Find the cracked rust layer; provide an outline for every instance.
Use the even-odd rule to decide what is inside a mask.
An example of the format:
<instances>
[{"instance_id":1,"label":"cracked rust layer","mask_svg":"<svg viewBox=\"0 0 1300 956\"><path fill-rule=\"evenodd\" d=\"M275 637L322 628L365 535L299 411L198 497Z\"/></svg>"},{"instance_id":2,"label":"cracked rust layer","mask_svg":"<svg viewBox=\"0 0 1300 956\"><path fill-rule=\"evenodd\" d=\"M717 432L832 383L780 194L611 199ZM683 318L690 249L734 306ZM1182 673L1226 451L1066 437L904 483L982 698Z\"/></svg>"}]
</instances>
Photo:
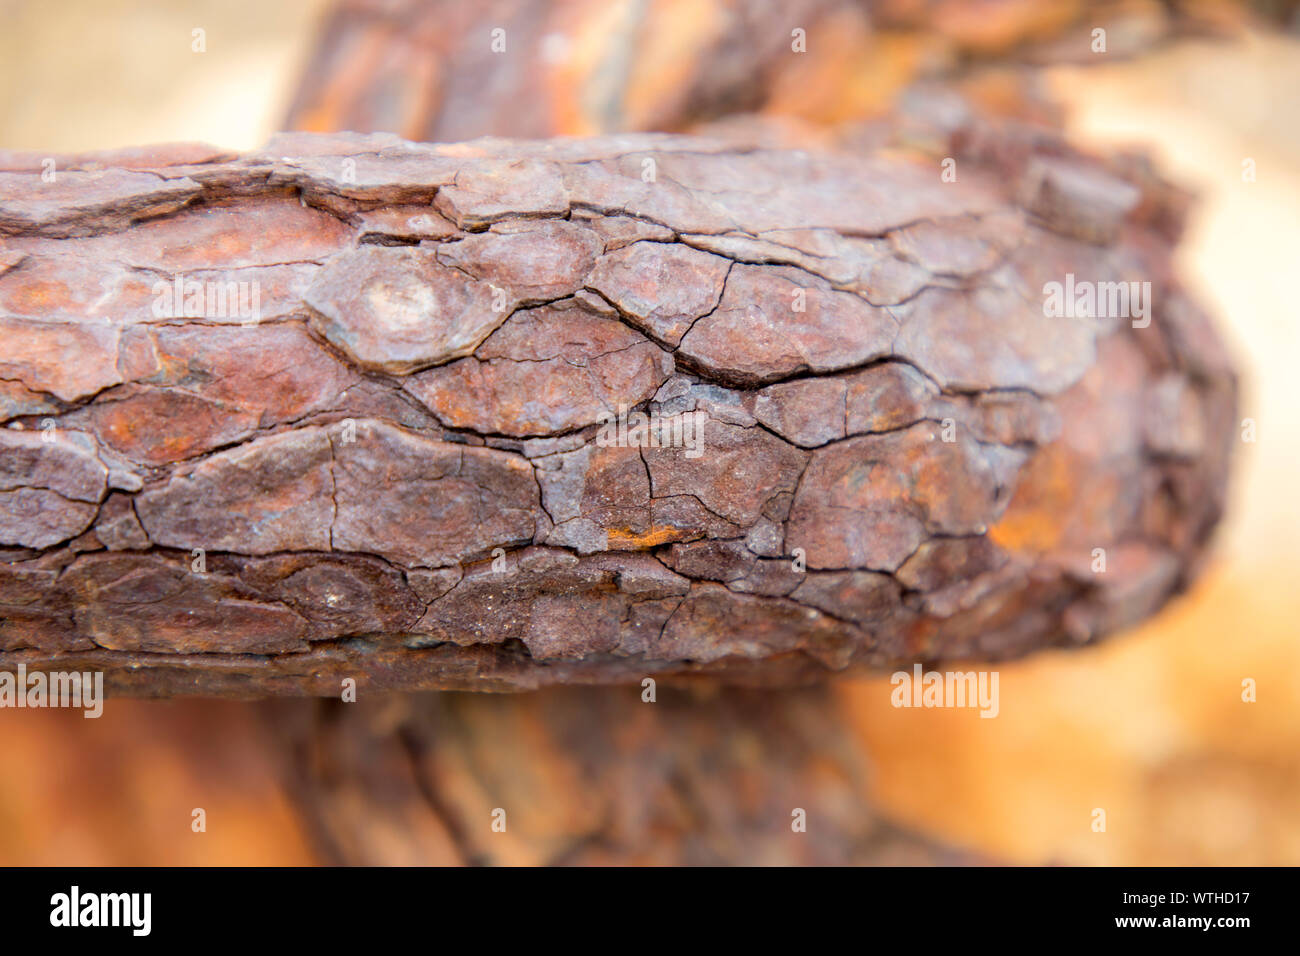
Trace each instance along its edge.
<instances>
[{"instance_id":1,"label":"cracked rust layer","mask_svg":"<svg viewBox=\"0 0 1300 956\"><path fill-rule=\"evenodd\" d=\"M1235 381L1211 327L1171 274L1170 253L1182 207L1142 165L1089 160L1053 140L988 144L963 131L961 181L941 184L936 163L894 155L752 149L688 136L638 135L550 142L492 140L433 147L380 136L288 134L241 158L186 145L61 159L56 182L43 182L39 157L0 156L0 431L0 666L103 667L117 689L140 693L334 694L345 676L374 687L498 690L704 672L741 682L790 682L852 667L888 668L916 660L1009 657L1054 644L1086 642L1150 614L1191 580L1221 509L1234 424ZM1150 320L1045 317L1043 285L1045 282L1151 282ZM159 308L176 279L257 289L258 314ZM611 446L604 420L623 407L651 416L658 439L701 427L699 447L667 447L645 434Z\"/></svg>"}]
</instances>

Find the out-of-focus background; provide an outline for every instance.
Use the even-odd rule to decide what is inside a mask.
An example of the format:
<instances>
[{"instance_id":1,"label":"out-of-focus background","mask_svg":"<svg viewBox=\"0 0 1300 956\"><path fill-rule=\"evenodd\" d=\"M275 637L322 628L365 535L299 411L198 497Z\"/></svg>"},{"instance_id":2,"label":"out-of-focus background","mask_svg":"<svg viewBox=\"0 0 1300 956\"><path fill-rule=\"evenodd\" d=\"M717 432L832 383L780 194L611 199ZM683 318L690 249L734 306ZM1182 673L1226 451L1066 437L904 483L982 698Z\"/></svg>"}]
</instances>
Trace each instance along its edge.
<instances>
[{"instance_id":1,"label":"out-of-focus background","mask_svg":"<svg viewBox=\"0 0 1300 956\"><path fill-rule=\"evenodd\" d=\"M1216 558L1195 590L1146 626L1090 649L1046 652L1001 669L1001 714L985 721L972 711L893 709L886 678L853 679L831 686L873 766L872 795L887 816L946 843L1013 862L1103 864L1300 864L1300 582L1291 551L1300 538L1300 360L1297 282L1300 233L1300 33L1276 15L1219 39L1175 38L1133 58L1046 67L1049 90L1066 106L1070 135L1092 150L1140 144L1167 176L1200 196L1179 254L1184 277L1215 315L1244 374L1241 413L1256 423L1257 441L1240 447L1229 514L1219 535ZM97 722L70 710L0 712L0 864L300 864L317 860L271 752L256 744L265 727L250 704L218 701L114 701ZM231 148L253 148L281 125L328 8L327 0L152 2L141 0L8 0L0 5L0 148L66 152L172 140L200 140ZM195 807L207 810L207 833L191 833L188 820ZM1107 810L1106 833L1090 829L1093 808ZM1245 678L1257 681L1258 702L1241 700ZM1255 182L1242 181L1246 159L1254 160ZM194 52L195 29L203 30L204 53ZM690 3L671 3L689 24Z\"/></svg>"}]
</instances>

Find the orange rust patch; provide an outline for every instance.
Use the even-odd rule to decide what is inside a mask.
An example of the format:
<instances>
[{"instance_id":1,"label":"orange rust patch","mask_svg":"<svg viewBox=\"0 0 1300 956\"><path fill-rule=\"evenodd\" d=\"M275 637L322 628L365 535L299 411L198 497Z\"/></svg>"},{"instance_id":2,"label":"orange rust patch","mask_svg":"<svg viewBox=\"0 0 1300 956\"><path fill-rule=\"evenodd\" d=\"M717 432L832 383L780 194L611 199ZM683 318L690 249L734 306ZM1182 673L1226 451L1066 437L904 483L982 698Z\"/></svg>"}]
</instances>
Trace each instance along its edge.
<instances>
[{"instance_id":1,"label":"orange rust patch","mask_svg":"<svg viewBox=\"0 0 1300 956\"><path fill-rule=\"evenodd\" d=\"M22 315L38 314L45 310L70 306L73 300L68 285L62 282L52 281L35 280L18 284L9 298L11 309Z\"/></svg>"},{"instance_id":2,"label":"orange rust patch","mask_svg":"<svg viewBox=\"0 0 1300 956\"><path fill-rule=\"evenodd\" d=\"M1060 546L1063 533L1062 515L1066 513L1080 490L1074 478L1069 457L1059 443L1047 447L1028 464L1005 515L988 531L989 539L1008 552L1033 554L1047 552Z\"/></svg>"},{"instance_id":3,"label":"orange rust patch","mask_svg":"<svg viewBox=\"0 0 1300 956\"><path fill-rule=\"evenodd\" d=\"M607 529L609 546L621 549L635 549L648 548L685 539L687 535L683 530L670 526L653 526L648 532L636 533L629 528Z\"/></svg>"}]
</instances>

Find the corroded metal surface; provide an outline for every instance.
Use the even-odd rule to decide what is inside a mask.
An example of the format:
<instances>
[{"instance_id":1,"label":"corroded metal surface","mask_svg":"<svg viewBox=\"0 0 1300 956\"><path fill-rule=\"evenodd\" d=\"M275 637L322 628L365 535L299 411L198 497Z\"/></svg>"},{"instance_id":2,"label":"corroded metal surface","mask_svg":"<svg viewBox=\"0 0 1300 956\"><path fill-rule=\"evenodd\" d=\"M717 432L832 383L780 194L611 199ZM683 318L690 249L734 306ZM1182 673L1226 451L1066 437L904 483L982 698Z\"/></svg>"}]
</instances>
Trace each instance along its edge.
<instances>
[{"instance_id":1,"label":"corroded metal surface","mask_svg":"<svg viewBox=\"0 0 1300 956\"><path fill-rule=\"evenodd\" d=\"M1140 165L1091 161L1050 140L981 143L978 128L944 129L964 163L957 182L942 182L937 163L894 155L752 149L691 137L631 135L594 140L418 146L387 137L284 135L254 155L200 158L192 147L95 157L45 183L34 158L5 156L0 181L0 408L10 427L0 432L0 663L104 666L117 687L139 692L336 693L343 677L379 687L505 689L704 671L737 681L785 682L852 667L890 667L914 660L1008 657L1053 644L1088 641L1151 613L1191 578L1221 508L1234 423L1234 380L1212 329L1172 276L1169 253L1181 213L1176 196ZM1146 315L1047 315L1048 283L1150 283ZM190 307L188 283L228 287L230 302Z\"/></svg>"}]
</instances>

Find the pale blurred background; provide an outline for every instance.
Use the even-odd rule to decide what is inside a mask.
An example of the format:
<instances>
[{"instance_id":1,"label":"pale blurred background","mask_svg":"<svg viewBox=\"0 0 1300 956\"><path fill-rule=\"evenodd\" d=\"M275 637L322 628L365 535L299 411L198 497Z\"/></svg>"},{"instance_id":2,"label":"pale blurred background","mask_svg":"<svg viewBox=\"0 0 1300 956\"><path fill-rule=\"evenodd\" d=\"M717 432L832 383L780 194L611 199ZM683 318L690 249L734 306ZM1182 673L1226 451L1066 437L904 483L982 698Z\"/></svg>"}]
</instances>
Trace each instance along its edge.
<instances>
[{"instance_id":1,"label":"pale blurred background","mask_svg":"<svg viewBox=\"0 0 1300 956\"><path fill-rule=\"evenodd\" d=\"M991 721L968 711L894 710L884 679L859 679L834 686L875 764L874 794L888 816L940 839L1012 862L1102 864L1300 864L1300 595L1291 551L1300 540L1300 509L1295 486L1300 460L1300 357L1296 290L1300 231L1300 39L1253 29L1232 42L1184 40L1134 60L1049 70L1051 89L1068 107L1071 134L1091 148L1138 144L1153 154L1165 173L1201 196L1179 254L1185 277L1215 314L1244 375L1241 415L1257 421L1258 442L1240 447L1229 515L1219 536L1216 560L1196 590L1145 627L1090 649L1046 653L1001 670L1001 714ZM68 711L6 711L0 726L0 864L294 864L314 861L268 755L249 743L259 731L248 705L229 702L112 700L98 722ZM0 148L72 151L172 140L200 140L235 149L258 146L281 122L327 6L325 0L165 2L0 0ZM187 824L194 806L207 810L209 832L192 835ZM1258 703L1241 702L1242 679L1258 682ZM1107 810L1107 832L1091 831L1092 809ZM206 53L191 52L193 29L205 29ZM1241 181L1245 158L1256 160L1257 182Z\"/></svg>"}]
</instances>

